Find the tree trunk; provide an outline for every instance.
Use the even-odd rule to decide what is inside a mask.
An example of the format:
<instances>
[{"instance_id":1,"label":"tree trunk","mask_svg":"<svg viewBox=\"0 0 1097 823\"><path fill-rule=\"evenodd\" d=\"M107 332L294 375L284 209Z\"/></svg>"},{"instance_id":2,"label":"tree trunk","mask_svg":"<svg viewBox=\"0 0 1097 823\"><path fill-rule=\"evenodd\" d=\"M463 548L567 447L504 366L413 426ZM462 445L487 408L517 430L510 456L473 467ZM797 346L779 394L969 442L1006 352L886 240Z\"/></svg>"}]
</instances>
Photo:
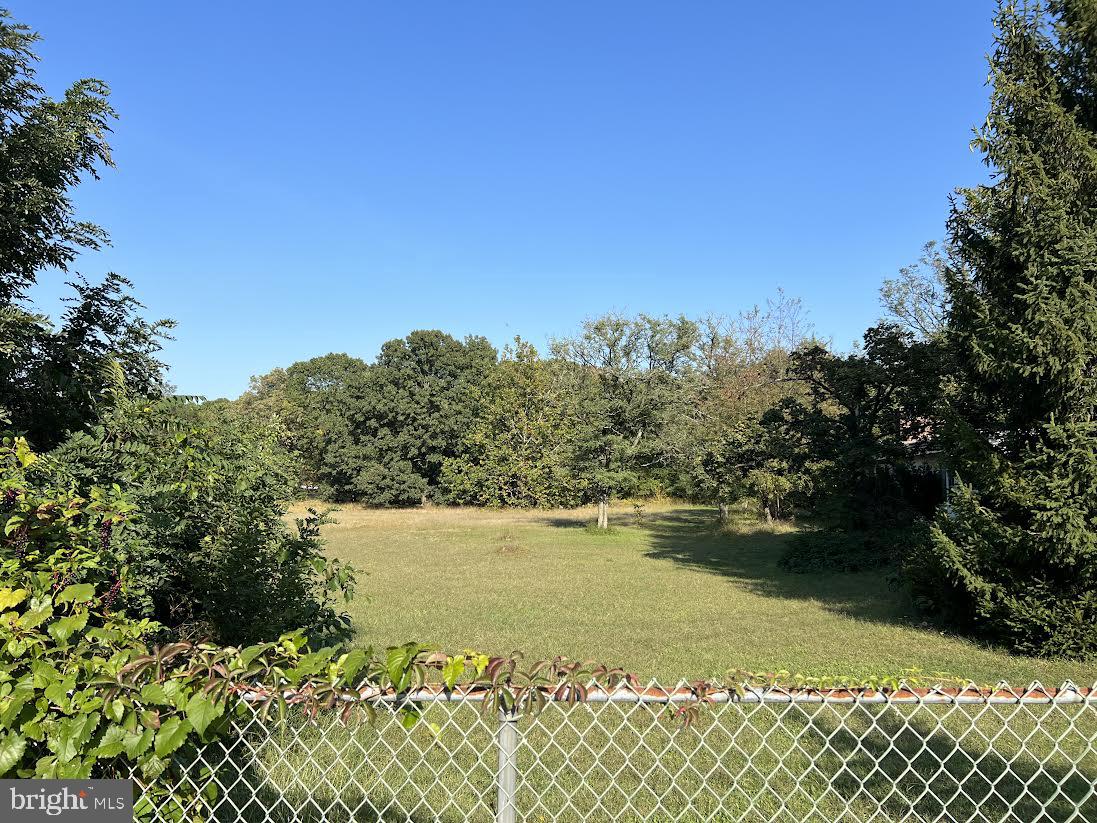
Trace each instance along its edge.
<instances>
[{"instance_id":1,"label":"tree trunk","mask_svg":"<svg viewBox=\"0 0 1097 823\"><path fill-rule=\"evenodd\" d=\"M608 498L604 497L599 499L598 506L598 528L603 529L608 529Z\"/></svg>"},{"instance_id":2,"label":"tree trunk","mask_svg":"<svg viewBox=\"0 0 1097 823\"><path fill-rule=\"evenodd\" d=\"M724 502L719 502L719 522L724 525L728 524L730 517L728 504Z\"/></svg>"},{"instance_id":3,"label":"tree trunk","mask_svg":"<svg viewBox=\"0 0 1097 823\"><path fill-rule=\"evenodd\" d=\"M765 507L765 512L767 524L772 524L773 518L770 506L768 503Z\"/></svg>"}]
</instances>

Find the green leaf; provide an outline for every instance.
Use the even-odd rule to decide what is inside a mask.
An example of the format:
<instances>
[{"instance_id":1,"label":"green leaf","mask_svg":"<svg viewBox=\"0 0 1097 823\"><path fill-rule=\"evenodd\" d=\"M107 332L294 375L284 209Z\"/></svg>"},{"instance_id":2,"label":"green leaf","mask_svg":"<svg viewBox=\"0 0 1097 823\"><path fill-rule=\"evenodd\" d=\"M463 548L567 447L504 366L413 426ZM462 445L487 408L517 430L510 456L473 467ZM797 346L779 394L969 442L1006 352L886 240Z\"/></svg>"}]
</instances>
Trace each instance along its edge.
<instances>
[{"instance_id":1,"label":"green leaf","mask_svg":"<svg viewBox=\"0 0 1097 823\"><path fill-rule=\"evenodd\" d=\"M265 651L267 647L266 645L253 645L240 651L241 665L245 668L257 657Z\"/></svg>"},{"instance_id":2,"label":"green leaf","mask_svg":"<svg viewBox=\"0 0 1097 823\"><path fill-rule=\"evenodd\" d=\"M210 724L224 713L224 706L216 703L203 693L197 692L191 698L186 706L186 716L199 735L203 735Z\"/></svg>"},{"instance_id":3,"label":"green leaf","mask_svg":"<svg viewBox=\"0 0 1097 823\"><path fill-rule=\"evenodd\" d=\"M50 684L63 680L62 675L50 661L46 660L36 660L30 664L31 676L31 682L27 685L33 689L40 689L44 688Z\"/></svg>"},{"instance_id":4,"label":"green leaf","mask_svg":"<svg viewBox=\"0 0 1097 823\"><path fill-rule=\"evenodd\" d=\"M52 779L56 777L57 767L57 761L55 756L45 756L36 761L35 765L34 776L37 778Z\"/></svg>"},{"instance_id":5,"label":"green leaf","mask_svg":"<svg viewBox=\"0 0 1097 823\"><path fill-rule=\"evenodd\" d=\"M145 703L155 705L174 706L173 702L162 685L154 683L144 685L140 692L140 700Z\"/></svg>"},{"instance_id":6,"label":"green leaf","mask_svg":"<svg viewBox=\"0 0 1097 823\"><path fill-rule=\"evenodd\" d=\"M341 667L343 671L344 681L347 685L354 685L354 680L355 676L362 668L368 660L368 656L363 649L357 648L343 655L340 661Z\"/></svg>"},{"instance_id":7,"label":"green leaf","mask_svg":"<svg viewBox=\"0 0 1097 823\"><path fill-rule=\"evenodd\" d=\"M48 600L40 605L34 606L21 615L18 622L21 627L27 629L36 628L53 616L54 611L52 603Z\"/></svg>"},{"instance_id":8,"label":"green leaf","mask_svg":"<svg viewBox=\"0 0 1097 823\"><path fill-rule=\"evenodd\" d=\"M70 701L68 693L75 688L75 677L71 677L65 680L52 683L44 689L43 693L46 699L61 707L67 707Z\"/></svg>"},{"instance_id":9,"label":"green leaf","mask_svg":"<svg viewBox=\"0 0 1097 823\"><path fill-rule=\"evenodd\" d=\"M458 655L447 660L442 669L442 675L443 681L447 689L452 690L460 676L465 672L465 659L463 655Z\"/></svg>"},{"instance_id":10,"label":"green leaf","mask_svg":"<svg viewBox=\"0 0 1097 823\"><path fill-rule=\"evenodd\" d=\"M153 740L154 732L152 729L145 729L141 732L126 732L123 738L123 749L130 760L135 759L150 748Z\"/></svg>"},{"instance_id":11,"label":"green leaf","mask_svg":"<svg viewBox=\"0 0 1097 823\"><path fill-rule=\"evenodd\" d=\"M167 767L168 764L166 760L157 756L150 756L142 759L140 765L143 777L150 780L159 777Z\"/></svg>"},{"instance_id":12,"label":"green leaf","mask_svg":"<svg viewBox=\"0 0 1097 823\"><path fill-rule=\"evenodd\" d=\"M411 655L406 647L395 647L388 650L386 661L386 667L387 673L392 684L395 689L401 690L405 684L407 666L409 665Z\"/></svg>"},{"instance_id":13,"label":"green leaf","mask_svg":"<svg viewBox=\"0 0 1097 823\"><path fill-rule=\"evenodd\" d=\"M88 583L68 585L56 598L56 602L60 603L69 602L83 603L88 602L95 596L95 585Z\"/></svg>"},{"instance_id":14,"label":"green leaf","mask_svg":"<svg viewBox=\"0 0 1097 823\"><path fill-rule=\"evenodd\" d=\"M15 718L19 715L29 698L28 694L17 691L2 703L2 709L0 709L0 726L11 727L14 723Z\"/></svg>"},{"instance_id":15,"label":"green leaf","mask_svg":"<svg viewBox=\"0 0 1097 823\"><path fill-rule=\"evenodd\" d=\"M37 460L37 456L30 448L25 438L20 437L15 439L15 453L21 467L25 468L29 466Z\"/></svg>"},{"instance_id":16,"label":"green leaf","mask_svg":"<svg viewBox=\"0 0 1097 823\"><path fill-rule=\"evenodd\" d=\"M164 693L171 705L178 709L183 709L186 705L187 701L185 693L182 686L178 680L167 680L163 685Z\"/></svg>"},{"instance_id":17,"label":"green leaf","mask_svg":"<svg viewBox=\"0 0 1097 823\"><path fill-rule=\"evenodd\" d=\"M4 775L20 763L26 748L26 743L23 737L13 732L0 737L0 776Z\"/></svg>"},{"instance_id":18,"label":"green leaf","mask_svg":"<svg viewBox=\"0 0 1097 823\"><path fill-rule=\"evenodd\" d=\"M0 591L0 611L8 610L19 604L27 597L28 593L25 589L17 589L5 588Z\"/></svg>"},{"instance_id":19,"label":"green leaf","mask_svg":"<svg viewBox=\"0 0 1097 823\"><path fill-rule=\"evenodd\" d=\"M59 763L66 763L74 759L90 739L99 723L101 716L98 712L63 719L59 722L54 734L50 735L47 740L48 747L56 754Z\"/></svg>"},{"instance_id":20,"label":"green leaf","mask_svg":"<svg viewBox=\"0 0 1097 823\"><path fill-rule=\"evenodd\" d=\"M121 723L125 712L125 705L121 699L115 699L105 704L104 709L104 714L115 723Z\"/></svg>"},{"instance_id":21,"label":"green leaf","mask_svg":"<svg viewBox=\"0 0 1097 823\"><path fill-rule=\"evenodd\" d=\"M50 624L48 628L49 633L56 640L58 644L66 644L70 637L76 632L84 629L88 620L88 614L86 612L59 619Z\"/></svg>"},{"instance_id":22,"label":"green leaf","mask_svg":"<svg viewBox=\"0 0 1097 823\"><path fill-rule=\"evenodd\" d=\"M99 745L94 753L96 757L103 758L108 758L116 756L121 753L124 747L124 739L128 733L120 726L112 725L107 727L104 733Z\"/></svg>"},{"instance_id":23,"label":"green leaf","mask_svg":"<svg viewBox=\"0 0 1097 823\"><path fill-rule=\"evenodd\" d=\"M156 735L154 749L157 756L163 758L181 746L192 729L190 722L177 716L173 716L164 721Z\"/></svg>"}]
</instances>

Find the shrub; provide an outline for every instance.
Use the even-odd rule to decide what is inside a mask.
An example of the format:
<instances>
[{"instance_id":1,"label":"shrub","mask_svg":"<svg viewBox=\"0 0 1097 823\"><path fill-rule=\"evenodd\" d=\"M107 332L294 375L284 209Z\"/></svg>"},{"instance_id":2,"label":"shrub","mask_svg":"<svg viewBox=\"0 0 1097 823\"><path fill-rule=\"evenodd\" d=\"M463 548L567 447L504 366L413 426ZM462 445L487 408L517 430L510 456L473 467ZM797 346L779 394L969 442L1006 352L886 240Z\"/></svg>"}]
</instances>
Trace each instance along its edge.
<instances>
[{"instance_id":1,"label":"shrub","mask_svg":"<svg viewBox=\"0 0 1097 823\"><path fill-rule=\"evenodd\" d=\"M37 487L27 481L39 460L22 439L6 438L0 445L0 501L4 526L0 547L0 777L77 778L127 775L132 766L149 782L170 768L174 752L224 733L232 716L252 710L236 697L243 689L252 693L259 710L286 709L283 689L304 689L305 706L330 704L363 680L382 688L402 688L423 680L427 651L419 646L402 647L377 656L366 650L309 649L305 637L295 631L275 641L243 648L179 642L153 647L148 643L167 629L149 618L133 618L120 609L130 582L130 567L123 562L109 537L140 514L120 489L93 489L87 498L62 489ZM201 802L200 797L176 797L177 812ZM159 791L154 781L147 785L145 803ZM414 719L415 709L400 710Z\"/></svg>"},{"instance_id":2,"label":"shrub","mask_svg":"<svg viewBox=\"0 0 1097 823\"><path fill-rule=\"evenodd\" d=\"M338 609L340 600L353 594L354 571L324 556L318 532L324 516L316 511L298 521L295 532L286 527L284 502L292 492L292 475L274 433L232 416L227 410L177 399L145 400L116 395L94 428L74 435L31 467L27 479L44 487L71 489L76 496L89 497L95 489L124 489L135 513L105 528L102 537L103 561L127 577L120 604L131 615L149 618L187 636L238 644L270 639L298 628L317 638L338 638L350 635L349 618Z\"/></svg>"}]
</instances>

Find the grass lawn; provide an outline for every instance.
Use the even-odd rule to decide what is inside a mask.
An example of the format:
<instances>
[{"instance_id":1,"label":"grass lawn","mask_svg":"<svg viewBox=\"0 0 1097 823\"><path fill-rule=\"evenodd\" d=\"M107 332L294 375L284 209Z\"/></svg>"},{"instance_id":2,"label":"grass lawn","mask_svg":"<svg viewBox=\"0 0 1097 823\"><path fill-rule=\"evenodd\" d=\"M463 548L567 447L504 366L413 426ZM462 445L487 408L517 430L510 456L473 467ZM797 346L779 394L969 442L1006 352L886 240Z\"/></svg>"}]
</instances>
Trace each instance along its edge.
<instances>
[{"instance_id":1,"label":"grass lawn","mask_svg":"<svg viewBox=\"0 0 1097 823\"><path fill-rule=\"evenodd\" d=\"M982 682L1097 681L1097 662L1085 664L1020 658L921 626L902 596L888 588L886 573L786 574L776 567L789 527L768 527L746 511L739 511L734 525L721 531L711 509L674 504L648 505L643 523L637 523L630 505L621 504L612 514L610 535L583 528L594 516L593 510L545 511L499 511L441 508L377 511L348 506L335 515L339 522L326 528L329 552L354 564L361 572L358 598L349 606L361 643L385 646L416 639L450 651L470 648L498 654L520 649L532 657L594 658L663 681L722 675L729 668L859 676L895 673L911 667L950 672Z\"/></svg>"}]
</instances>

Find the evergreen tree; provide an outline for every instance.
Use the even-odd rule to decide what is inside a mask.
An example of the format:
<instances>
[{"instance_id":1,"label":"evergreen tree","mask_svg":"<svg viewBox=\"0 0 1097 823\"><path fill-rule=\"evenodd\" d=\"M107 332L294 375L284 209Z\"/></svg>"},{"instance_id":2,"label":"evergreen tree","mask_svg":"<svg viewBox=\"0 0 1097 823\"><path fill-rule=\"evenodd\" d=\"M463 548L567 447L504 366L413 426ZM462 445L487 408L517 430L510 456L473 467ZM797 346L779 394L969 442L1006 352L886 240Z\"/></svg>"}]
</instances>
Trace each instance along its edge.
<instances>
[{"instance_id":1,"label":"evergreen tree","mask_svg":"<svg viewBox=\"0 0 1097 823\"><path fill-rule=\"evenodd\" d=\"M961 625L1023 653L1078 657L1097 653L1097 295L1097 15L1091 0L1006 4L999 6L997 47L990 61L993 90L989 115L975 142L994 174L990 184L962 190L949 221L951 260L944 275L950 303L947 334L957 362L946 429L952 462L962 481L950 505L939 514L926 557L921 558L916 590L924 599Z\"/></svg>"}]
</instances>

